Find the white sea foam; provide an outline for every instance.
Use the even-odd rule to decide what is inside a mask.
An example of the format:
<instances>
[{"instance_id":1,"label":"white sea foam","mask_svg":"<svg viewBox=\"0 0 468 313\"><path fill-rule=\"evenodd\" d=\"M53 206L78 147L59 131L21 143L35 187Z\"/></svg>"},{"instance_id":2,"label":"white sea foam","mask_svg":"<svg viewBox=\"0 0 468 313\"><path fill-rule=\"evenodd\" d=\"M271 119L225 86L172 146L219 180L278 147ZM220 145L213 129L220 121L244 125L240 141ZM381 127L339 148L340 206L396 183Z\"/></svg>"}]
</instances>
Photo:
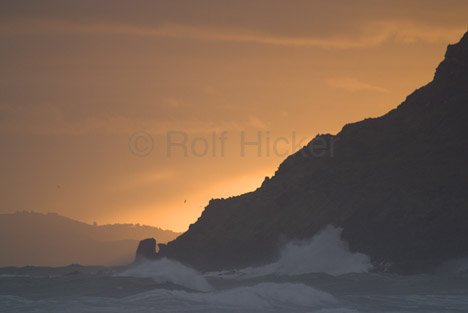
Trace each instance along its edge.
<instances>
[{"instance_id":1,"label":"white sea foam","mask_svg":"<svg viewBox=\"0 0 468 313\"><path fill-rule=\"evenodd\" d=\"M199 291L208 291L213 289L203 275L193 269L183 265L176 261L165 258L153 261L148 261L133 265L133 266L116 275L118 276L122 276L142 278L150 278L159 283L171 283L191 289Z\"/></svg>"},{"instance_id":2,"label":"white sea foam","mask_svg":"<svg viewBox=\"0 0 468 313\"><path fill-rule=\"evenodd\" d=\"M45 282L42 277L27 279L19 278L11 284L1 284L0 307L2 313L32 312L39 313L128 313L175 313L283 313L287 312L304 313L347 313L370 312L415 313L468 312L467 277L463 275L436 276L432 275L400 276L393 274L368 274L364 273L350 276L308 275L297 277L258 277L253 280L229 281L216 280L218 288L208 291L176 290L163 286L142 292L141 287L153 288L147 284L141 284L142 280L138 278L123 279L99 275L92 277L85 275L74 277L59 275L51 282ZM74 283L71 294L70 283ZM24 289L17 288L24 283Z\"/></svg>"},{"instance_id":3,"label":"white sea foam","mask_svg":"<svg viewBox=\"0 0 468 313\"><path fill-rule=\"evenodd\" d=\"M283 275L297 275L311 273L326 273L332 275L339 275L349 273L359 273L368 272L372 267L369 256L359 253L352 253L347 244L341 238L342 229L331 226L327 226L326 228L309 240L297 242L291 242L284 246L280 254L280 258L276 262L263 266L246 268L224 276L223 273L210 273L209 276L214 276L216 275L225 277L244 278L263 276L272 274Z\"/></svg>"}]
</instances>

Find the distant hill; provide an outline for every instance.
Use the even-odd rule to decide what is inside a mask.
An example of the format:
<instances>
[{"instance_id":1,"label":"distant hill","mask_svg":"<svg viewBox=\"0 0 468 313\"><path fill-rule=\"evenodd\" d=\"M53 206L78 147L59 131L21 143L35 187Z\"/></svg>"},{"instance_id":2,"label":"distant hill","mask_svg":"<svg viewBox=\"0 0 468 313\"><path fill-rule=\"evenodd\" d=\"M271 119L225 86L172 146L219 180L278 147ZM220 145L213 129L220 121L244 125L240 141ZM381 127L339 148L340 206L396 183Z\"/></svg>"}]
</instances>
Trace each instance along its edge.
<instances>
[{"instance_id":1,"label":"distant hill","mask_svg":"<svg viewBox=\"0 0 468 313\"><path fill-rule=\"evenodd\" d=\"M349 243L351 249L369 255L377 268L407 272L422 271L448 259L468 256L468 32L459 43L449 46L444 59L437 69L433 81L413 93L399 106L382 117L369 119L346 125L338 135L319 135L305 147L285 160L271 179L267 179L256 191L236 197L211 201L197 222L190 226L189 230L161 249L161 254L183 261L203 270L238 268L269 261L277 256L279 245L286 240L310 238L329 224L342 228L342 238ZM314 149L326 153L312 153Z\"/></svg>"},{"instance_id":2,"label":"distant hill","mask_svg":"<svg viewBox=\"0 0 468 313\"><path fill-rule=\"evenodd\" d=\"M103 225L92 225L71 219L54 213L44 214L24 211L11 214L0 214L0 266L23 266L27 265L56 266L78 263L84 265L110 265L123 264L133 261L135 254L135 248L141 239L153 237L159 242L167 242L176 238L179 234L171 231L144 225L123 224Z\"/></svg>"}]
</instances>

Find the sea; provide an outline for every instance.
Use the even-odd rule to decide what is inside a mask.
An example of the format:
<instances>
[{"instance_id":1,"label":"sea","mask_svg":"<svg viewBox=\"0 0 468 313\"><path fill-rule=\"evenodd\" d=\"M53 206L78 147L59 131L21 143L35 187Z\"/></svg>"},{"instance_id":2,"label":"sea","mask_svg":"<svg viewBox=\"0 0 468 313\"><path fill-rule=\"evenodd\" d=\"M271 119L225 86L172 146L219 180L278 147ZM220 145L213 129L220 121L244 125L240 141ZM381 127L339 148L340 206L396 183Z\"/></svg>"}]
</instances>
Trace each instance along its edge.
<instances>
[{"instance_id":1,"label":"sea","mask_svg":"<svg viewBox=\"0 0 468 313\"><path fill-rule=\"evenodd\" d=\"M374 272L369 258L362 254L350 252L347 246L340 238L340 229L329 227L308 241L292 242L284 247L278 260L264 266L225 271L202 273L176 261L165 258L123 266L108 267L72 265L61 267L0 267L0 313L31 312L106 312L113 313L126 312L130 313L165 312L177 313L192 312L208 313L239 312L299 312L342 313L357 312L388 313L417 312L431 313L452 312L468 312L468 260L455 260L444 265L431 274L405 275Z\"/></svg>"}]
</instances>

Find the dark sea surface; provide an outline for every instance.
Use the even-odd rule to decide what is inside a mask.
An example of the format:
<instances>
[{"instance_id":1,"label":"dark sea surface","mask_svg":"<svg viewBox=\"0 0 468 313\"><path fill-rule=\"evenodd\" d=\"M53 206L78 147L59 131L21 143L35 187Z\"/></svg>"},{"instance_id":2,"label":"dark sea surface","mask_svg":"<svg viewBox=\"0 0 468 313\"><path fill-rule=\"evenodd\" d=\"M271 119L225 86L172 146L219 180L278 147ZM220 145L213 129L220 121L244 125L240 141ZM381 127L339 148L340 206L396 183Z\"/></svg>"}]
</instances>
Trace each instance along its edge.
<instances>
[{"instance_id":1,"label":"dark sea surface","mask_svg":"<svg viewBox=\"0 0 468 313\"><path fill-rule=\"evenodd\" d=\"M276 262L260 267L220 272L200 273L175 261L164 259L121 267L96 267L73 265L57 268L33 267L11 268L0 268L0 313L31 312L107 312L111 313L166 312L178 313L191 312L209 313L213 312L320 312L324 313L357 312L383 313L388 312L422 312L427 313L468 312L468 262L464 260L448 263L432 274L402 276L388 273L373 273L368 256L357 253L351 253L340 239L340 229L329 228L309 241L288 244Z\"/></svg>"}]
</instances>

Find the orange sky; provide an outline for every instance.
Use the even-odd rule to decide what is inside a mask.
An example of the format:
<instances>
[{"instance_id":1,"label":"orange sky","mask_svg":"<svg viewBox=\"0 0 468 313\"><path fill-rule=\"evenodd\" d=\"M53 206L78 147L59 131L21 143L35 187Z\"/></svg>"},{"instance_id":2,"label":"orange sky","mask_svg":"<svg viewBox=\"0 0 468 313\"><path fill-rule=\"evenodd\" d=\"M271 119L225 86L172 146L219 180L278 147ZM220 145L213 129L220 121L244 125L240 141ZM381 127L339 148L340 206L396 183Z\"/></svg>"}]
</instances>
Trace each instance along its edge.
<instances>
[{"instance_id":1,"label":"orange sky","mask_svg":"<svg viewBox=\"0 0 468 313\"><path fill-rule=\"evenodd\" d=\"M292 153L297 147L291 144L293 133L298 142L305 142L319 133L337 133L345 123L383 114L397 105L413 90L430 81L448 43L457 41L466 30L468 18L468 1L205 1L82 1L0 2L0 133L1 141L0 212L10 212L23 209L44 212L55 212L89 222L137 222L182 231L197 219L209 199L239 194L257 188L266 176L272 175L286 153ZM187 157L178 146L168 155L168 135L186 134ZM264 152L259 156L254 146L246 146L245 156L241 156L241 136L252 142L261 131ZM226 131L224 156L220 155L220 135ZM216 132L217 150L212 147L212 132ZM279 144L277 156L271 147L276 140ZM270 156L266 155L267 136L270 140ZM153 143L153 150L148 151L149 137Z\"/></svg>"}]
</instances>

